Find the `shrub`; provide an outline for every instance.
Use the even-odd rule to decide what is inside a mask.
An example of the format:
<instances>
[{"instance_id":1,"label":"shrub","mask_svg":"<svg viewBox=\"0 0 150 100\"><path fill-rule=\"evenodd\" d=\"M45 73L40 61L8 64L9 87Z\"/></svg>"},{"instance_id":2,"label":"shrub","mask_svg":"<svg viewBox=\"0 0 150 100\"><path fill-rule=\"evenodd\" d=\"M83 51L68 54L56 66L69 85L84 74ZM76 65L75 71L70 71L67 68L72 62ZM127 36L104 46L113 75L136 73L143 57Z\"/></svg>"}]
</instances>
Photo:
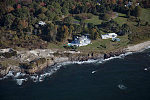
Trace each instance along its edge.
<instances>
[{"instance_id":1,"label":"shrub","mask_svg":"<svg viewBox=\"0 0 150 100\"><path fill-rule=\"evenodd\" d=\"M106 13L104 14L102 19L107 21L110 20L110 15Z\"/></svg>"}]
</instances>

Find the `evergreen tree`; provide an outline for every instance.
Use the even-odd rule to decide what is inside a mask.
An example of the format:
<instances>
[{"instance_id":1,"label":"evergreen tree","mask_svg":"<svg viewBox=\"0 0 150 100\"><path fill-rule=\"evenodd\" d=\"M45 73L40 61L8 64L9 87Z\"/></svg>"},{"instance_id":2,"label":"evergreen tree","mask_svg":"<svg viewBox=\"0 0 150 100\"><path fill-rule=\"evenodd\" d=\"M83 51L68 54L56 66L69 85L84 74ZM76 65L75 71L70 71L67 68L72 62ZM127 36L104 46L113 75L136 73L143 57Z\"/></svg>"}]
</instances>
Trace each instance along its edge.
<instances>
[{"instance_id":1,"label":"evergreen tree","mask_svg":"<svg viewBox=\"0 0 150 100\"><path fill-rule=\"evenodd\" d=\"M130 18L130 11L129 9L126 16L129 18Z\"/></svg>"},{"instance_id":2,"label":"evergreen tree","mask_svg":"<svg viewBox=\"0 0 150 100\"><path fill-rule=\"evenodd\" d=\"M142 8L140 6L136 6L135 9L135 15L136 17L140 17L142 13Z\"/></svg>"},{"instance_id":3,"label":"evergreen tree","mask_svg":"<svg viewBox=\"0 0 150 100\"><path fill-rule=\"evenodd\" d=\"M66 8L62 8L62 10L61 10L64 15L68 15L69 13L68 9Z\"/></svg>"},{"instance_id":4,"label":"evergreen tree","mask_svg":"<svg viewBox=\"0 0 150 100\"><path fill-rule=\"evenodd\" d=\"M74 17L68 16L70 17L66 17L64 20L65 23L72 24L73 18Z\"/></svg>"},{"instance_id":5,"label":"evergreen tree","mask_svg":"<svg viewBox=\"0 0 150 100\"><path fill-rule=\"evenodd\" d=\"M14 16L10 13L11 14L7 14L4 18L4 26L7 26L7 28L10 28L15 18L15 16Z\"/></svg>"}]
</instances>

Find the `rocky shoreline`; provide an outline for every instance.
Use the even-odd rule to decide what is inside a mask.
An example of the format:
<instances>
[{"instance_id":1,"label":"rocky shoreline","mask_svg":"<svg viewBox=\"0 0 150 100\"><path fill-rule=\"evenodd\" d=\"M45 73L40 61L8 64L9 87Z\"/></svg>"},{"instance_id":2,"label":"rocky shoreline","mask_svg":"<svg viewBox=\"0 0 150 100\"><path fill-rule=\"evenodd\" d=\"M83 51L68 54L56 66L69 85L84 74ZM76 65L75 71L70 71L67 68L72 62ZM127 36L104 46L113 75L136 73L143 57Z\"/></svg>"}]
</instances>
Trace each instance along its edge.
<instances>
[{"instance_id":1,"label":"rocky shoreline","mask_svg":"<svg viewBox=\"0 0 150 100\"><path fill-rule=\"evenodd\" d=\"M128 46L127 48L119 49L115 50L117 51L112 51L108 53L103 54L91 52L89 53L85 53L78 51L64 51L45 49L25 50L19 51L15 51L18 53L14 56L8 58L3 56L2 54L6 53L7 54L6 52L14 51L16 50L10 49L1 49L0 54L1 54L0 59L0 77L2 77L6 75L9 71L26 73L29 74L34 74L39 72L43 70L48 67L49 67L58 63L61 63L69 61L87 61L90 59L106 59L115 56L119 56L120 54L124 54L128 52L137 52L146 49L149 45L150 47L150 41L148 41L136 45ZM43 61L41 62L40 60L42 59ZM14 65L14 62L18 62L16 63ZM12 59L12 63L11 61Z\"/></svg>"}]
</instances>

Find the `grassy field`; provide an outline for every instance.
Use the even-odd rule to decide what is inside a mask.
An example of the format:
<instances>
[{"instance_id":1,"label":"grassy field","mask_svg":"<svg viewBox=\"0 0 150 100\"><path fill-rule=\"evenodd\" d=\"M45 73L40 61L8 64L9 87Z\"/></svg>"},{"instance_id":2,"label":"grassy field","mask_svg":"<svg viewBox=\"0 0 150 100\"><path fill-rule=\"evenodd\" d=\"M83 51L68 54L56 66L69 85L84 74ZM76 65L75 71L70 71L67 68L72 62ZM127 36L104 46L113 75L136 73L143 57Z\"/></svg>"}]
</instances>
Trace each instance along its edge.
<instances>
[{"instance_id":1,"label":"grassy field","mask_svg":"<svg viewBox=\"0 0 150 100\"><path fill-rule=\"evenodd\" d=\"M126 14L118 13L118 17L113 20L116 21L121 27L123 24L134 25L137 23L129 20L128 19L126 16ZM132 15L131 17L133 17Z\"/></svg>"},{"instance_id":2,"label":"grassy field","mask_svg":"<svg viewBox=\"0 0 150 100\"><path fill-rule=\"evenodd\" d=\"M137 22L128 21L127 17L126 19L126 14L118 13L119 16L113 20L115 21L120 25L122 25L126 23L130 25L135 25L136 23ZM144 9L143 7L142 12L142 13L140 17L140 18L142 22L146 22L146 21L150 23L150 9ZM131 17L133 17L132 15Z\"/></svg>"},{"instance_id":3,"label":"grassy field","mask_svg":"<svg viewBox=\"0 0 150 100\"><path fill-rule=\"evenodd\" d=\"M150 24L150 8L148 9L142 9L142 14L140 18L145 21L149 22Z\"/></svg>"},{"instance_id":4,"label":"grassy field","mask_svg":"<svg viewBox=\"0 0 150 100\"><path fill-rule=\"evenodd\" d=\"M101 24L102 20L99 19L99 16L93 15L94 16L90 19L85 20L85 23L93 23L95 25Z\"/></svg>"},{"instance_id":5,"label":"grassy field","mask_svg":"<svg viewBox=\"0 0 150 100\"><path fill-rule=\"evenodd\" d=\"M84 52L85 50L85 52L90 51L100 52L104 53L115 50L115 49L120 48L127 46L128 42L129 42L127 34L126 36L122 36L120 37L119 35L118 39L119 37L121 41L117 42L113 42L111 41L113 40L109 39L101 40L103 39L92 41L92 44L87 45L87 46L80 47L77 49Z\"/></svg>"},{"instance_id":6,"label":"grassy field","mask_svg":"<svg viewBox=\"0 0 150 100\"><path fill-rule=\"evenodd\" d=\"M92 17L93 18L84 20L85 23L93 23L95 25L101 24L102 20L99 19L99 16L94 15L90 13L87 13L92 15ZM73 19L73 23L78 24L78 26L80 21L76 19ZM76 16L79 16L79 14L76 14ZM82 16L81 13L80 16ZM74 15L75 17L75 14Z\"/></svg>"},{"instance_id":7,"label":"grassy field","mask_svg":"<svg viewBox=\"0 0 150 100\"><path fill-rule=\"evenodd\" d=\"M89 51L96 52L105 53L110 51L114 51L113 50L127 46L129 41L128 38L128 36L126 35L124 36L118 36L118 39L119 37L121 41L117 42L112 42L112 40L110 39L101 40L103 39L95 40L94 41L93 39L92 44L90 44L86 46L78 47L77 50L84 52L91 52ZM64 45L65 44L57 43L59 44L49 43L47 48L52 49L63 50L61 51L67 50L63 47Z\"/></svg>"},{"instance_id":8,"label":"grassy field","mask_svg":"<svg viewBox=\"0 0 150 100\"><path fill-rule=\"evenodd\" d=\"M113 20L116 21L119 25L123 25L123 24L127 23L127 19L125 14L119 13L118 12L118 17Z\"/></svg>"}]
</instances>

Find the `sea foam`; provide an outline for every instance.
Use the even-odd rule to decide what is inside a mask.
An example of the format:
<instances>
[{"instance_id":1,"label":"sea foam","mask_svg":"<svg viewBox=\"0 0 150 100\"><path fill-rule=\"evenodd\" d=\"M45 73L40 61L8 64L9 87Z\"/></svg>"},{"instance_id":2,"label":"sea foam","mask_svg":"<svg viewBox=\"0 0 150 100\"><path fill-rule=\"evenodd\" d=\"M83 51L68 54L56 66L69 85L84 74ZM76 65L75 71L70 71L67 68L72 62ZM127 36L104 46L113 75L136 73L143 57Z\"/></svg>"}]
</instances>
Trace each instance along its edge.
<instances>
[{"instance_id":1,"label":"sea foam","mask_svg":"<svg viewBox=\"0 0 150 100\"><path fill-rule=\"evenodd\" d=\"M22 85L24 81L27 81L29 79L27 78L23 79L16 79L17 85Z\"/></svg>"},{"instance_id":2,"label":"sea foam","mask_svg":"<svg viewBox=\"0 0 150 100\"><path fill-rule=\"evenodd\" d=\"M86 61L69 61L61 63L59 63L48 68L41 74L39 76L38 74L30 75L23 73L19 72L15 73L13 71L9 71L7 75L0 79L1 80L5 79L10 77L16 81L17 85L21 85L28 80L32 80L34 82L40 82L44 81L45 78L50 76L57 72L61 67L66 65L73 64L85 64L92 63L96 63L100 64L98 63L103 63L110 60L118 58L121 59L119 58L123 58L128 55L132 54L132 52L127 52L129 53L122 54L118 56L111 57L106 59L101 59L93 60L95 59L90 59Z\"/></svg>"}]
</instances>

